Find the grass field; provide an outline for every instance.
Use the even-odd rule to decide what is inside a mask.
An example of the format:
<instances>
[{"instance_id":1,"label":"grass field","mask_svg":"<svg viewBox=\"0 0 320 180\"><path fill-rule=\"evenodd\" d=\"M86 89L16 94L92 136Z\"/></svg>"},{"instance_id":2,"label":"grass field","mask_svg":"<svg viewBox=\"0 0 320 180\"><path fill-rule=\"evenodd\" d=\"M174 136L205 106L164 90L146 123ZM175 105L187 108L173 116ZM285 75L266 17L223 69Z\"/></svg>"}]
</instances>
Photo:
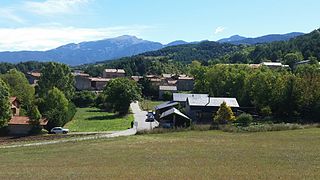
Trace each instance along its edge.
<instances>
[{"instance_id":1,"label":"grass field","mask_svg":"<svg viewBox=\"0 0 320 180\"><path fill-rule=\"evenodd\" d=\"M156 101L148 100L144 100L140 102L139 101L140 108L145 111L153 111L155 106L159 105L165 102L166 101Z\"/></svg>"},{"instance_id":2,"label":"grass field","mask_svg":"<svg viewBox=\"0 0 320 180\"><path fill-rule=\"evenodd\" d=\"M226 133L219 131L193 131L176 133L144 135L111 139L89 141L34 147L29 147L9 149L0 149L0 179L46 179L56 177L60 179L173 179L320 179L320 129L311 129L275 132L251 133Z\"/></svg>"},{"instance_id":3,"label":"grass field","mask_svg":"<svg viewBox=\"0 0 320 180\"><path fill-rule=\"evenodd\" d=\"M113 113L104 112L99 110L100 109L92 108L78 108L76 113L75 116L72 121L68 123L65 127L70 129L71 132L87 132L108 131L123 130L127 129L131 127L131 121L133 121L133 115L131 114L127 115L129 116L122 117L118 117Z\"/></svg>"}]
</instances>

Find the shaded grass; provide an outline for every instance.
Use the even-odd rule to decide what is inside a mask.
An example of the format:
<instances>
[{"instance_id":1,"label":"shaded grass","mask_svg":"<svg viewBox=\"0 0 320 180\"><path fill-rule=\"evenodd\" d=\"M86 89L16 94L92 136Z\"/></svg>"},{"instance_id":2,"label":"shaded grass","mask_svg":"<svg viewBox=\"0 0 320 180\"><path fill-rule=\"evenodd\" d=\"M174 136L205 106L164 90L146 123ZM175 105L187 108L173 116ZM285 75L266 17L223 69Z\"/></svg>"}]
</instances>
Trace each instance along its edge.
<instances>
[{"instance_id":1,"label":"shaded grass","mask_svg":"<svg viewBox=\"0 0 320 180\"><path fill-rule=\"evenodd\" d=\"M146 99L140 102L139 103L141 109L145 111L154 111L154 107L161 104L165 102L166 101L158 101L146 100Z\"/></svg>"},{"instance_id":2,"label":"shaded grass","mask_svg":"<svg viewBox=\"0 0 320 180\"><path fill-rule=\"evenodd\" d=\"M78 108L75 116L72 121L68 123L65 127L70 129L71 132L87 132L108 131L123 130L127 129L131 127L131 123L133 120L133 115L131 114L128 115L123 117L117 115L117 114L105 112L95 108Z\"/></svg>"},{"instance_id":3,"label":"shaded grass","mask_svg":"<svg viewBox=\"0 0 320 180\"><path fill-rule=\"evenodd\" d=\"M246 133L227 133L219 131L194 131L160 134L144 135L111 139L78 142L36 147L31 147L8 149L0 149L0 179L15 178L39 179L50 178L58 175L60 179L64 178L69 179L320 179L320 158L319 154L320 144L320 129L303 129L305 130L270 132Z\"/></svg>"}]
</instances>

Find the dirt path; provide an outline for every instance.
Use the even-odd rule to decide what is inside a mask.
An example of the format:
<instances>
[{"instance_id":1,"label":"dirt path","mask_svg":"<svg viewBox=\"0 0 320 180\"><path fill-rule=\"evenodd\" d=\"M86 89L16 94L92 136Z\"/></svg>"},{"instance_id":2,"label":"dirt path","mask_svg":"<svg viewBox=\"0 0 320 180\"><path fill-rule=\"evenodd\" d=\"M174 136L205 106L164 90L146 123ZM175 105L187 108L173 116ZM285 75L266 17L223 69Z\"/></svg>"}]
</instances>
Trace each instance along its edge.
<instances>
[{"instance_id":1,"label":"dirt path","mask_svg":"<svg viewBox=\"0 0 320 180\"><path fill-rule=\"evenodd\" d=\"M121 131L110 134L104 134L88 135L90 136L82 135L86 137L77 137L65 139L52 140L48 141L36 142L23 144L11 145L0 146L0 149L8 148L23 147L36 146L53 144L69 142L73 142L80 141L97 139L110 138L118 137L122 136L126 136L135 135L136 133L136 129L130 129L122 131ZM50 137L54 137L54 136L50 136ZM56 136L56 137L60 137L58 136ZM66 136L63 137L66 138Z\"/></svg>"}]
</instances>

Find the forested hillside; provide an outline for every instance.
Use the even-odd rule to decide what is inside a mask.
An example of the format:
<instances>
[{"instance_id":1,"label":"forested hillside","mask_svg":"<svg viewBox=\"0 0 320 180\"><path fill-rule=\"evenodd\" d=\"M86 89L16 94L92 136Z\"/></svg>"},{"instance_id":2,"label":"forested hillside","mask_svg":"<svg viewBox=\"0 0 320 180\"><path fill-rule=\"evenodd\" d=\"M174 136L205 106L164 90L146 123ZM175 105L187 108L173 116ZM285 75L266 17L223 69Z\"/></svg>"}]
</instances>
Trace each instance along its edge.
<instances>
[{"instance_id":1,"label":"forested hillside","mask_svg":"<svg viewBox=\"0 0 320 180\"><path fill-rule=\"evenodd\" d=\"M169 47L160 50L144 53L139 55L112 61L106 61L93 65L86 65L78 67L93 75L98 75L104 67L117 68L124 68L129 75L138 75L151 74L168 73L185 72L185 64L190 64L194 59L200 62L204 65L211 65L220 63L235 64L260 63L266 61L279 61L291 65L299 61L309 59L316 60L320 60L320 33L318 29L308 34L297 37L288 41L277 42L265 44L253 45L234 45L226 43L221 43L206 41L196 44L187 44Z\"/></svg>"}]
</instances>

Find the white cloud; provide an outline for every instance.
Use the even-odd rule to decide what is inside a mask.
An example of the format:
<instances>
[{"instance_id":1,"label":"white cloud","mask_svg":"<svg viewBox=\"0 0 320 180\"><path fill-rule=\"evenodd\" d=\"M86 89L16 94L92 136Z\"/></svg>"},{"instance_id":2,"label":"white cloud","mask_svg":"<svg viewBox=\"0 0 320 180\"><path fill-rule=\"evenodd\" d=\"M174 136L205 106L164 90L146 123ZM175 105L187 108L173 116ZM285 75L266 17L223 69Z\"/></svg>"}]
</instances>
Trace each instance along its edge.
<instances>
[{"instance_id":1,"label":"white cloud","mask_svg":"<svg viewBox=\"0 0 320 180\"><path fill-rule=\"evenodd\" d=\"M64 27L39 27L13 28L0 28L0 51L7 51L30 50L46 50L54 48L69 43L78 43L84 41L91 41L114 37L122 35L133 35L140 36L142 32L153 27L147 26L140 26L136 25L134 26L125 26L102 28L86 28Z\"/></svg>"},{"instance_id":2,"label":"white cloud","mask_svg":"<svg viewBox=\"0 0 320 180\"><path fill-rule=\"evenodd\" d=\"M24 3L24 7L29 11L37 14L46 15L58 14L65 13L71 13L75 10L83 5L87 4L90 1L88 0L48 0L41 2L31 1L27 1Z\"/></svg>"},{"instance_id":3,"label":"white cloud","mask_svg":"<svg viewBox=\"0 0 320 180\"><path fill-rule=\"evenodd\" d=\"M25 20L17 15L16 14L14 9L8 8L2 8L1 10L0 8L1 19L5 19L11 21L13 21L17 23L25 23Z\"/></svg>"},{"instance_id":4,"label":"white cloud","mask_svg":"<svg viewBox=\"0 0 320 180\"><path fill-rule=\"evenodd\" d=\"M216 34L218 34L224 32L226 28L221 26L220 26L216 28L215 33Z\"/></svg>"}]
</instances>

